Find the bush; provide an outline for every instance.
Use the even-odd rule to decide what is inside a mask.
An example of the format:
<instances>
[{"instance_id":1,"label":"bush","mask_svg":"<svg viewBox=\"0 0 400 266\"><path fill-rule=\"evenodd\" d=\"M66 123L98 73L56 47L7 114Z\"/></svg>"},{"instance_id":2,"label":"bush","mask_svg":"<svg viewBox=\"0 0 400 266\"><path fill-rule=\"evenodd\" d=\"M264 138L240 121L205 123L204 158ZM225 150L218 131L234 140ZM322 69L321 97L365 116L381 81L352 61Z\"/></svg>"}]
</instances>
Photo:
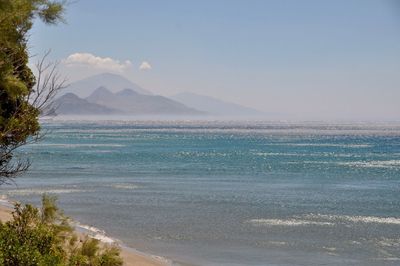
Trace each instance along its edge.
<instances>
[{"instance_id":1,"label":"bush","mask_svg":"<svg viewBox=\"0 0 400 266\"><path fill-rule=\"evenodd\" d=\"M119 266L123 264L120 254L120 250L117 246L109 245L103 245L97 240L87 236L80 238L75 234L66 217L61 213L56 204L56 198L47 195L43 195L42 200L42 206L40 210L29 204L25 205L15 204L11 220L5 223L0 222L0 265L9 266L114 266Z\"/></svg>"}]
</instances>

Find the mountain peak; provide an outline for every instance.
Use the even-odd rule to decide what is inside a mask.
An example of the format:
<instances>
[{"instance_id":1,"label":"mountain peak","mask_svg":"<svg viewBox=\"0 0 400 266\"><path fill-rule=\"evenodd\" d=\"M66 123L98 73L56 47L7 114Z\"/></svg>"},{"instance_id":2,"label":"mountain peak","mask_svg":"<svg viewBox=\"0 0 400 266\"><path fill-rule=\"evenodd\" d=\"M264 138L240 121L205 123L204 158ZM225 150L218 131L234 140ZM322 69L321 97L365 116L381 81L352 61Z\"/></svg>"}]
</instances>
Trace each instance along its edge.
<instances>
[{"instance_id":1,"label":"mountain peak","mask_svg":"<svg viewBox=\"0 0 400 266\"><path fill-rule=\"evenodd\" d=\"M97 76L110 77L116 77L118 78L123 76L120 76L120 75L108 72L104 72L96 75L93 76Z\"/></svg>"},{"instance_id":2,"label":"mountain peak","mask_svg":"<svg viewBox=\"0 0 400 266\"><path fill-rule=\"evenodd\" d=\"M80 99L76 94L72 93L68 93L64 94L64 95L60 97L60 99L62 98L64 100L71 100Z\"/></svg>"},{"instance_id":3,"label":"mountain peak","mask_svg":"<svg viewBox=\"0 0 400 266\"><path fill-rule=\"evenodd\" d=\"M115 94L115 95L124 97L135 96L139 94L135 91L131 89L127 88L124 89L116 93Z\"/></svg>"},{"instance_id":4,"label":"mountain peak","mask_svg":"<svg viewBox=\"0 0 400 266\"><path fill-rule=\"evenodd\" d=\"M105 87L103 86L101 86L99 87L93 91L92 95L97 93L106 94L113 94L112 92Z\"/></svg>"},{"instance_id":5,"label":"mountain peak","mask_svg":"<svg viewBox=\"0 0 400 266\"><path fill-rule=\"evenodd\" d=\"M114 94L104 86L100 86L91 93L86 99L88 102L92 102L97 103L95 102L103 101L110 98L114 97Z\"/></svg>"},{"instance_id":6,"label":"mountain peak","mask_svg":"<svg viewBox=\"0 0 400 266\"><path fill-rule=\"evenodd\" d=\"M120 75L111 73L103 73L94 75L72 83L69 87L65 89L65 93L72 92L83 98L88 97L92 93L95 88L106 87L110 92L114 93L127 88L131 89L138 93L146 95L152 95L152 93L142 88L138 85L132 82L126 78Z\"/></svg>"},{"instance_id":7,"label":"mountain peak","mask_svg":"<svg viewBox=\"0 0 400 266\"><path fill-rule=\"evenodd\" d=\"M86 100L81 98L73 93L67 93L55 100L55 102L58 107L55 112L59 114L68 115L104 115L121 114L122 112L118 110L113 108L109 108L95 103L91 103Z\"/></svg>"}]
</instances>

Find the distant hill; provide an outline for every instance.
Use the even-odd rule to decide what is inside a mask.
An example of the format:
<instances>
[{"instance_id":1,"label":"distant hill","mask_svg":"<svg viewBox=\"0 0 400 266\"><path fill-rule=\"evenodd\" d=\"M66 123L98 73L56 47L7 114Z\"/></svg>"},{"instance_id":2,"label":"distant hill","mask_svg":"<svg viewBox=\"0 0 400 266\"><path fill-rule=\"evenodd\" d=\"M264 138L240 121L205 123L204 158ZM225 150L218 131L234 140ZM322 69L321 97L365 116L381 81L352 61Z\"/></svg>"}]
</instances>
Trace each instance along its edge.
<instances>
[{"instance_id":1,"label":"distant hill","mask_svg":"<svg viewBox=\"0 0 400 266\"><path fill-rule=\"evenodd\" d=\"M78 96L72 93L67 93L56 100L54 104L56 108L55 113L57 114L72 115L109 115L120 114L123 112L118 110L100 105L99 104L91 103L84 99L79 98Z\"/></svg>"},{"instance_id":2,"label":"distant hill","mask_svg":"<svg viewBox=\"0 0 400 266\"><path fill-rule=\"evenodd\" d=\"M169 98L171 98L188 106L190 106L198 110L205 111L212 115L235 116L259 116L264 114L264 113L255 109L242 106L238 104L233 103L224 101L211 97L188 92L185 92L174 95Z\"/></svg>"},{"instance_id":3,"label":"distant hill","mask_svg":"<svg viewBox=\"0 0 400 266\"><path fill-rule=\"evenodd\" d=\"M113 93L103 86L101 86L94 90L86 99L89 102L98 104L103 105L107 105L107 99L110 99L115 97L114 93Z\"/></svg>"},{"instance_id":4,"label":"distant hill","mask_svg":"<svg viewBox=\"0 0 400 266\"><path fill-rule=\"evenodd\" d=\"M150 91L142 88L136 84L121 76L116 74L106 73L102 73L104 74L95 75L72 83L62 92L67 93L73 93L77 95L82 98L89 96L95 89L102 86L108 88L112 92L116 92L121 90L127 88L131 89L141 94L148 95L153 95Z\"/></svg>"},{"instance_id":5,"label":"distant hill","mask_svg":"<svg viewBox=\"0 0 400 266\"><path fill-rule=\"evenodd\" d=\"M161 115L199 115L204 113L188 107L181 103L162 96L150 95L143 95L129 88L124 89L118 92L114 93L109 90L104 86L101 86L91 93L86 99L90 103L96 104L113 109L117 109L129 114L141 114L146 115L150 114Z\"/></svg>"},{"instance_id":6,"label":"distant hill","mask_svg":"<svg viewBox=\"0 0 400 266\"><path fill-rule=\"evenodd\" d=\"M187 92L168 97L154 95L149 91L144 89L120 75L108 73L98 74L73 83L64 91L68 97L58 99L65 106L60 108L57 113L64 114L109 114L120 113L136 115L206 115L229 116L260 116L265 114L257 110L233 103L202 95Z\"/></svg>"}]
</instances>

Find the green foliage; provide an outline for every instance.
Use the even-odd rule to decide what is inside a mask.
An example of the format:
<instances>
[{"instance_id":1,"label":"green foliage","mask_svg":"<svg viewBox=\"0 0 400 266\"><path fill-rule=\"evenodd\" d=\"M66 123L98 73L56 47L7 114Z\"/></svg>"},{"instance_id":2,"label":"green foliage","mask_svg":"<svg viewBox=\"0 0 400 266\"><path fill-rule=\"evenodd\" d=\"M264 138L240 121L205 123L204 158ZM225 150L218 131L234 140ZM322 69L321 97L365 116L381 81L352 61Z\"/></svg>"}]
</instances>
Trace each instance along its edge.
<instances>
[{"instance_id":1,"label":"green foliage","mask_svg":"<svg viewBox=\"0 0 400 266\"><path fill-rule=\"evenodd\" d=\"M29 58L28 49L28 34L36 18L40 18L44 23L51 24L55 24L62 20L62 16L64 11L64 2L48 0L0 0L0 177L9 177L19 171L16 170L24 170L24 167L13 168L11 160L13 156L13 152L16 147L23 145L30 136L35 136L40 130L38 119L40 112L36 106L28 100L30 96L35 90L35 77L28 65Z\"/></svg>"},{"instance_id":2,"label":"green foliage","mask_svg":"<svg viewBox=\"0 0 400 266\"><path fill-rule=\"evenodd\" d=\"M106 248L100 256L98 256L98 265L105 266L110 266L123 265L123 261L121 257L119 256L120 252L119 248L115 247L116 246L112 246L107 248Z\"/></svg>"},{"instance_id":3,"label":"green foliage","mask_svg":"<svg viewBox=\"0 0 400 266\"><path fill-rule=\"evenodd\" d=\"M66 217L61 213L56 205L56 198L44 195L42 199L42 206L40 211L31 205L27 205L15 204L14 210L12 214L13 218L10 222L0 223L0 265L9 266L87 266L121 266L123 262L119 255L120 251L118 247L101 245L98 240L86 237L81 240L73 231Z\"/></svg>"},{"instance_id":4,"label":"green foliage","mask_svg":"<svg viewBox=\"0 0 400 266\"><path fill-rule=\"evenodd\" d=\"M28 33L37 17L47 24L55 24L62 20L65 2L54 0L0 0L0 185L4 182L2 178L15 176L15 174L26 169L24 165L13 162L14 150L25 143L29 137L37 135L40 129L38 118L40 114L39 107L29 97L33 94L39 95L40 88L35 87L36 82L35 77L28 65L29 58L28 49ZM32 206L16 204L14 209L12 221L0 224L0 265L9 266L52 266L56 265L69 266L95 266L122 265L122 261L119 256L119 249L115 247L102 247L97 240L88 238L81 240L73 232L67 218L63 216L55 204L56 198L43 195L41 211Z\"/></svg>"}]
</instances>

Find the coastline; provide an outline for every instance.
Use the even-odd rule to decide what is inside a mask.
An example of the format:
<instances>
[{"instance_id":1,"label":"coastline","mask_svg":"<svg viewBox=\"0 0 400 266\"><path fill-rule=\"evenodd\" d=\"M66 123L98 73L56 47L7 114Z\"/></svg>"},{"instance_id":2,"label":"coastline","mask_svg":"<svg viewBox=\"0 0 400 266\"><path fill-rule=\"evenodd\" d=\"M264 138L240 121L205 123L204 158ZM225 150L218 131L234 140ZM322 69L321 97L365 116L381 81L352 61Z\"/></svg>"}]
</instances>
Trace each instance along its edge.
<instances>
[{"instance_id":1,"label":"coastline","mask_svg":"<svg viewBox=\"0 0 400 266\"><path fill-rule=\"evenodd\" d=\"M84 233L90 236L99 240L105 244L109 244L113 242L117 242L121 250L120 254L124 262L124 266L165 266L172 265L171 261L163 257L145 253L139 251L133 248L124 245L118 241L106 236L99 236L100 230L92 227L80 224L74 221L72 224L75 228L78 233ZM5 199L0 197L0 221L4 222L10 220L12 217L11 213L13 205L11 201Z\"/></svg>"}]
</instances>

